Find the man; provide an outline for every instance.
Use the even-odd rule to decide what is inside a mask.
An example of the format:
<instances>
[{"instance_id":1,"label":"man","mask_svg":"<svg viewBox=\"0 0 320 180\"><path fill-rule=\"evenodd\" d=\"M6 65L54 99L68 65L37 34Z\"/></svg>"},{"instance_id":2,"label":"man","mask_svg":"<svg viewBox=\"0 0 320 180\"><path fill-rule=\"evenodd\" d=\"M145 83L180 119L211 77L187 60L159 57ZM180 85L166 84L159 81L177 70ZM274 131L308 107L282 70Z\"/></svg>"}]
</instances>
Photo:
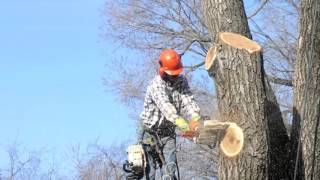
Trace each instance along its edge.
<instances>
[{"instance_id":1,"label":"man","mask_svg":"<svg viewBox=\"0 0 320 180\"><path fill-rule=\"evenodd\" d=\"M178 127L182 134L188 135L192 135L195 131L199 123L200 117L200 110L194 99L189 87L187 80L181 73L183 70L183 66L181 62L181 57L178 53L171 49L167 49L162 52L159 59L159 74L152 80L147 89L144 102L144 109L140 116L145 132L155 140L157 140L162 154L162 164L160 164L163 179L177 179L176 137L175 131L175 127ZM146 179L154 180L155 176L156 166L154 160L151 155L148 155L148 164L146 170ZM191 119L189 123L183 117Z\"/></svg>"}]
</instances>

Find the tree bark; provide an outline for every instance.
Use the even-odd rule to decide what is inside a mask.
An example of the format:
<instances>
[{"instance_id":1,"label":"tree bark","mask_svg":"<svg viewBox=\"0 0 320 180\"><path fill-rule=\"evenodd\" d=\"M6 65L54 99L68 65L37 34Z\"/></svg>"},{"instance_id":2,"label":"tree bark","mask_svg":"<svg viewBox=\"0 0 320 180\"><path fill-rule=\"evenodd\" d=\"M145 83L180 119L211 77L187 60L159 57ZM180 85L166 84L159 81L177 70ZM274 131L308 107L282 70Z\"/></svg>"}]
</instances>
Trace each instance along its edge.
<instances>
[{"instance_id":1,"label":"tree bark","mask_svg":"<svg viewBox=\"0 0 320 180\"><path fill-rule=\"evenodd\" d=\"M250 54L243 50L239 50L226 45L221 44L218 49L217 56L213 65L209 72L215 80L216 90L217 96L219 99L218 105L219 109L219 115L218 119L237 123L244 131L245 137L245 145L243 150L239 157L235 159L226 159L222 156L220 156L219 169L219 179L265 179L267 176L266 172L267 164L267 147L266 122L264 109L266 96L264 91L263 93L264 85L262 80L261 61L259 60L259 54ZM260 75L256 74L260 71Z\"/></svg>"},{"instance_id":2,"label":"tree bark","mask_svg":"<svg viewBox=\"0 0 320 180\"><path fill-rule=\"evenodd\" d=\"M287 171L288 163L287 150L288 138L285 127L282 120L281 113L274 94L270 87L269 83L265 77L263 66L263 57L261 53L250 53L244 50L236 49L217 41L217 55L214 63L212 67L208 72L215 82L216 91L218 99L219 115L220 119L237 123L243 129L245 138L245 143L243 151L237 159L231 159L220 158L219 167L219 179L284 179L288 177ZM204 0L203 4L205 20L208 30L212 37L216 38L217 33L226 31L241 34L251 39L251 35L248 24L242 0Z\"/></svg>"},{"instance_id":3,"label":"tree bark","mask_svg":"<svg viewBox=\"0 0 320 180\"><path fill-rule=\"evenodd\" d=\"M292 137L292 143L294 150L292 154L294 159L301 159L296 157L297 154L302 155L302 166L298 166L297 172L299 173L304 172L304 179L320 179L320 130L319 126L320 110L320 20L320 0L301 0L300 36L299 41L297 62L296 64L294 84L295 89L294 92L294 113ZM297 153L299 143L301 150L301 154ZM297 178L303 175L298 174ZM301 142L298 143L299 137Z\"/></svg>"}]
</instances>

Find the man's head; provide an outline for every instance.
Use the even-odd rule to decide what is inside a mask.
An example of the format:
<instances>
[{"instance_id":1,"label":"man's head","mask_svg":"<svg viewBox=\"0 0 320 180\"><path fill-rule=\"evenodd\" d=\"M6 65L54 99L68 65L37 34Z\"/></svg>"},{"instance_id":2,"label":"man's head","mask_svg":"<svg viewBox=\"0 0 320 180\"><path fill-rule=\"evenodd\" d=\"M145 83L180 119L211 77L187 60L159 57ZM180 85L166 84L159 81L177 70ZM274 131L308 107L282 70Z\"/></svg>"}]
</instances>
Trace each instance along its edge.
<instances>
[{"instance_id":1,"label":"man's head","mask_svg":"<svg viewBox=\"0 0 320 180\"><path fill-rule=\"evenodd\" d=\"M181 62L181 56L175 51L171 49L165 49L167 50L163 50L160 56L159 61L160 66L159 71L160 76L162 77L166 76L170 78L174 78L178 76L183 70L183 66Z\"/></svg>"}]
</instances>

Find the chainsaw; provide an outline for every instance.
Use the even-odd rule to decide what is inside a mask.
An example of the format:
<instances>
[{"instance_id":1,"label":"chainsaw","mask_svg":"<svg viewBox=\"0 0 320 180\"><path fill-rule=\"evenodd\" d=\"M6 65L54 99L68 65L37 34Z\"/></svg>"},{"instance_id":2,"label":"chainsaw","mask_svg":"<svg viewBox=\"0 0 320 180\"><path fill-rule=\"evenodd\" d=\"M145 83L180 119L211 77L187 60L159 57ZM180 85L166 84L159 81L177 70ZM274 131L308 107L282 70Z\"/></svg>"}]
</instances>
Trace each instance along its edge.
<instances>
[{"instance_id":1,"label":"chainsaw","mask_svg":"<svg viewBox=\"0 0 320 180\"><path fill-rule=\"evenodd\" d=\"M151 156L160 168L164 165L166 174L162 176L161 180L172 180L172 178L167 174L170 174L174 173L175 169L177 168L176 164L167 164L165 161L163 154L161 150L162 146L162 144L158 136L159 135L154 136L151 140L149 139L143 139L143 137L145 132L144 130L140 138L140 142L137 144L129 145L127 151L128 158L123 165L123 170L127 173L126 178L128 180L135 180L142 179L145 173L145 170L147 166L147 156Z\"/></svg>"},{"instance_id":2,"label":"chainsaw","mask_svg":"<svg viewBox=\"0 0 320 180\"><path fill-rule=\"evenodd\" d=\"M123 169L127 174L126 178L127 180L140 179L144 176L144 172L146 165L147 162L145 153L144 148L142 144L135 144L133 145L129 145L127 150L128 158L123 165Z\"/></svg>"}]
</instances>

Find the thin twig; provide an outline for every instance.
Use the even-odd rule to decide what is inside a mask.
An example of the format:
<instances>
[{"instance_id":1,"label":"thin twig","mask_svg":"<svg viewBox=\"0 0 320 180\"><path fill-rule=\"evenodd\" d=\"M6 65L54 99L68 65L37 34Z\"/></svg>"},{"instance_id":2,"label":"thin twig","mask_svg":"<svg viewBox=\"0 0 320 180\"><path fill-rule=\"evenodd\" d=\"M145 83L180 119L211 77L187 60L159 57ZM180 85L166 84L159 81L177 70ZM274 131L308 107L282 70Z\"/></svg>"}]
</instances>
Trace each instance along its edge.
<instances>
[{"instance_id":1,"label":"thin twig","mask_svg":"<svg viewBox=\"0 0 320 180\"><path fill-rule=\"evenodd\" d=\"M189 66L185 66L186 69L187 67L190 71L194 71L198 68L204 65L205 63L206 62L202 62L200 63L195 65Z\"/></svg>"}]
</instances>

